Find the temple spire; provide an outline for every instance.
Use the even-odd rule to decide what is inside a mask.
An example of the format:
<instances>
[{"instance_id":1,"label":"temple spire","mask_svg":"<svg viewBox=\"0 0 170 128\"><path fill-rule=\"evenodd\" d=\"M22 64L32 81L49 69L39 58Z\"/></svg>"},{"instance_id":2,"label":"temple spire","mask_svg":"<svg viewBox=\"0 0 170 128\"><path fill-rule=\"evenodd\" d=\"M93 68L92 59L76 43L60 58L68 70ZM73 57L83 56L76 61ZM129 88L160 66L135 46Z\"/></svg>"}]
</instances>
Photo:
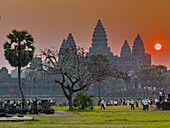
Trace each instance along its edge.
<instances>
[{"instance_id":1,"label":"temple spire","mask_svg":"<svg viewBox=\"0 0 170 128\"><path fill-rule=\"evenodd\" d=\"M66 40L64 38L63 40L60 48L65 47L66 43L65 45Z\"/></svg>"},{"instance_id":2,"label":"temple spire","mask_svg":"<svg viewBox=\"0 0 170 128\"><path fill-rule=\"evenodd\" d=\"M70 32L68 36L66 41L64 38L63 41L61 45L60 49L67 48L71 48L72 46L73 49L77 49L76 46L76 44L73 37L71 33Z\"/></svg>"},{"instance_id":3,"label":"temple spire","mask_svg":"<svg viewBox=\"0 0 170 128\"><path fill-rule=\"evenodd\" d=\"M107 47L107 36L104 28L101 22L101 20L98 20L98 21L93 34L93 40L92 38L93 43L100 43L101 44L102 43L106 45Z\"/></svg>"},{"instance_id":4,"label":"temple spire","mask_svg":"<svg viewBox=\"0 0 170 128\"><path fill-rule=\"evenodd\" d=\"M139 34L138 34L134 41L133 45L132 54L136 56L137 54L137 56L145 54L145 51L144 44Z\"/></svg>"},{"instance_id":5,"label":"temple spire","mask_svg":"<svg viewBox=\"0 0 170 128\"><path fill-rule=\"evenodd\" d=\"M129 45L126 39L121 49L121 57L124 57L131 58L131 50Z\"/></svg>"},{"instance_id":6,"label":"temple spire","mask_svg":"<svg viewBox=\"0 0 170 128\"><path fill-rule=\"evenodd\" d=\"M103 26L100 19L99 19L97 23L97 24L96 28L98 26L102 26L103 28Z\"/></svg>"},{"instance_id":7,"label":"temple spire","mask_svg":"<svg viewBox=\"0 0 170 128\"><path fill-rule=\"evenodd\" d=\"M69 33L68 38L67 36L67 40L74 40L73 35L72 37L72 33Z\"/></svg>"},{"instance_id":8,"label":"temple spire","mask_svg":"<svg viewBox=\"0 0 170 128\"><path fill-rule=\"evenodd\" d=\"M70 58L76 54L77 54L77 49L76 44L73 37L71 33L70 32L68 36L66 41L64 38L60 48L59 53L59 61L58 59L59 65L61 63L64 57L70 56Z\"/></svg>"},{"instance_id":9,"label":"temple spire","mask_svg":"<svg viewBox=\"0 0 170 128\"><path fill-rule=\"evenodd\" d=\"M89 55L100 54L104 54L109 56L113 56L113 53L110 52L110 47L108 47L107 39L107 35L105 30L100 19L99 19L93 33L92 43L92 47L90 47L89 51Z\"/></svg>"}]
</instances>

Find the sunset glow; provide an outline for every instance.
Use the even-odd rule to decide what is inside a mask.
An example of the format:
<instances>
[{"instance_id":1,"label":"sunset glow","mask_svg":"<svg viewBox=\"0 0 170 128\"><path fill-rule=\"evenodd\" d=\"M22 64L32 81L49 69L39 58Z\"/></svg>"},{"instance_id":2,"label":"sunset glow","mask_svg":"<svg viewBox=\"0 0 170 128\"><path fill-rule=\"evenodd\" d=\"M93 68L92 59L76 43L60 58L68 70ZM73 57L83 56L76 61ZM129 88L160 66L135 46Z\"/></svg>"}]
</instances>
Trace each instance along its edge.
<instances>
[{"instance_id":1,"label":"sunset glow","mask_svg":"<svg viewBox=\"0 0 170 128\"><path fill-rule=\"evenodd\" d=\"M156 51L157 50L161 50L162 47L161 44L157 43L155 46Z\"/></svg>"},{"instance_id":2,"label":"sunset glow","mask_svg":"<svg viewBox=\"0 0 170 128\"><path fill-rule=\"evenodd\" d=\"M170 0L166 0L162 1L158 0L48 0L0 0L0 18L1 16L0 25L0 38L1 42L0 53L1 53L0 60L0 67L7 66L8 68L12 68L5 59L3 55L4 51L2 45L6 40L6 35L14 29L21 30L26 30L31 33L34 38L36 47L36 52L38 53L40 49L48 48L54 45L58 50L61 45L62 39L67 37L68 33L72 33L78 46L83 47L88 50L91 46L92 40L92 36L96 23L100 18L106 31L108 40L108 45L113 54L120 56L121 48L125 40L127 40L131 48L135 38L138 33L141 35L145 48L146 52L152 55L152 64L158 65L159 64L163 64L169 67L170 62L169 58L170 54L170 35L170 18L169 14L170 10ZM156 43L160 43L162 46L161 50L156 50L155 47Z\"/></svg>"}]
</instances>

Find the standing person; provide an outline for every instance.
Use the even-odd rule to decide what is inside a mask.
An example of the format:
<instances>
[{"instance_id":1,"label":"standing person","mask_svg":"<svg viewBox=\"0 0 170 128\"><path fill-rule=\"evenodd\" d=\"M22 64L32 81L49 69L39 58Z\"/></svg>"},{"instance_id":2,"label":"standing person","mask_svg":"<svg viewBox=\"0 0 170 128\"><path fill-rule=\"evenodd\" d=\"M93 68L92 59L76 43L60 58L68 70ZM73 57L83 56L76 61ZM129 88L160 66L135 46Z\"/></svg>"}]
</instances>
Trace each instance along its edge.
<instances>
[{"instance_id":1,"label":"standing person","mask_svg":"<svg viewBox=\"0 0 170 128\"><path fill-rule=\"evenodd\" d=\"M112 107L113 105L113 101L111 99L110 104Z\"/></svg>"},{"instance_id":2,"label":"standing person","mask_svg":"<svg viewBox=\"0 0 170 128\"><path fill-rule=\"evenodd\" d=\"M162 102L162 91L160 91L159 95L160 93L160 102Z\"/></svg>"},{"instance_id":3,"label":"standing person","mask_svg":"<svg viewBox=\"0 0 170 128\"><path fill-rule=\"evenodd\" d=\"M40 98L37 102L39 106L40 105L41 105L42 102Z\"/></svg>"},{"instance_id":4,"label":"standing person","mask_svg":"<svg viewBox=\"0 0 170 128\"><path fill-rule=\"evenodd\" d=\"M41 109L41 101L40 98L37 102L37 108L39 112Z\"/></svg>"},{"instance_id":5,"label":"standing person","mask_svg":"<svg viewBox=\"0 0 170 128\"><path fill-rule=\"evenodd\" d=\"M139 108L138 104L140 103L138 102L140 101L136 100L136 108Z\"/></svg>"},{"instance_id":6,"label":"standing person","mask_svg":"<svg viewBox=\"0 0 170 128\"><path fill-rule=\"evenodd\" d=\"M158 101L158 99L155 99L155 105Z\"/></svg>"},{"instance_id":7,"label":"standing person","mask_svg":"<svg viewBox=\"0 0 170 128\"><path fill-rule=\"evenodd\" d=\"M142 100L143 110L145 110L145 100Z\"/></svg>"},{"instance_id":8,"label":"standing person","mask_svg":"<svg viewBox=\"0 0 170 128\"><path fill-rule=\"evenodd\" d=\"M7 103L8 107L10 104L10 100L8 98Z\"/></svg>"},{"instance_id":9,"label":"standing person","mask_svg":"<svg viewBox=\"0 0 170 128\"><path fill-rule=\"evenodd\" d=\"M100 110L102 110L102 107L105 111L104 103L104 100L101 100L101 106Z\"/></svg>"},{"instance_id":10,"label":"standing person","mask_svg":"<svg viewBox=\"0 0 170 128\"><path fill-rule=\"evenodd\" d=\"M153 100L151 99L150 101L151 111L153 111Z\"/></svg>"},{"instance_id":11,"label":"standing person","mask_svg":"<svg viewBox=\"0 0 170 128\"><path fill-rule=\"evenodd\" d=\"M115 107L116 105L117 107L118 102L116 99L114 102Z\"/></svg>"},{"instance_id":12,"label":"standing person","mask_svg":"<svg viewBox=\"0 0 170 128\"><path fill-rule=\"evenodd\" d=\"M146 103L145 105L147 112L149 109L149 103L148 99L146 99Z\"/></svg>"},{"instance_id":13,"label":"standing person","mask_svg":"<svg viewBox=\"0 0 170 128\"><path fill-rule=\"evenodd\" d=\"M110 106L110 101L107 101L107 106Z\"/></svg>"},{"instance_id":14,"label":"standing person","mask_svg":"<svg viewBox=\"0 0 170 128\"><path fill-rule=\"evenodd\" d=\"M4 108L4 100L2 98L1 103L1 108Z\"/></svg>"},{"instance_id":15,"label":"standing person","mask_svg":"<svg viewBox=\"0 0 170 128\"><path fill-rule=\"evenodd\" d=\"M4 104L4 111L6 111L7 107L7 101L5 99Z\"/></svg>"},{"instance_id":16,"label":"standing person","mask_svg":"<svg viewBox=\"0 0 170 128\"><path fill-rule=\"evenodd\" d=\"M125 100L123 98L122 103L122 105L125 105Z\"/></svg>"},{"instance_id":17,"label":"standing person","mask_svg":"<svg viewBox=\"0 0 170 128\"><path fill-rule=\"evenodd\" d=\"M135 103L132 99L131 101L131 105L130 103L131 107L131 111L132 109L135 110L134 105Z\"/></svg>"},{"instance_id":18,"label":"standing person","mask_svg":"<svg viewBox=\"0 0 170 128\"><path fill-rule=\"evenodd\" d=\"M165 102L165 91L163 89L162 94L162 102Z\"/></svg>"},{"instance_id":19,"label":"standing person","mask_svg":"<svg viewBox=\"0 0 170 128\"><path fill-rule=\"evenodd\" d=\"M16 108L16 100L14 98L13 107Z\"/></svg>"}]
</instances>

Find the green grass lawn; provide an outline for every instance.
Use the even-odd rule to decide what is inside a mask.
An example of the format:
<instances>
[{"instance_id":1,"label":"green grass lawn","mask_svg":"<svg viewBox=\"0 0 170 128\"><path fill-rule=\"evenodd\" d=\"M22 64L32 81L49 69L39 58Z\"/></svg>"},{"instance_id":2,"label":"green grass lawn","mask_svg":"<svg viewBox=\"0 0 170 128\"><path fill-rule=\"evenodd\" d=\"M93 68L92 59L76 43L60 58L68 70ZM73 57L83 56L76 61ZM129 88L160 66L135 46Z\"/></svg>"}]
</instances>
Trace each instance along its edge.
<instances>
[{"instance_id":1,"label":"green grass lawn","mask_svg":"<svg viewBox=\"0 0 170 128\"><path fill-rule=\"evenodd\" d=\"M63 114L47 115L43 114L35 115L30 115L28 116L34 117L35 121L12 122L0 122L0 127L6 128L4 127L16 128L20 127L27 128L33 128L37 127L46 128L52 128L61 127L70 128L74 127L78 128L85 127L89 128L93 127L97 128L124 127L141 127L145 128L150 127L170 127L170 111L155 111L157 110L151 111L142 111L142 106L139 108L133 111L130 110L130 106L110 106L106 107L106 110L99 111L100 107L96 106L95 108L94 106L94 110L80 111L76 110L70 113L74 113L72 114ZM62 107L56 106L58 107L52 107L56 110L68 110L68 107Z\"/></svg>"}]
</instances>

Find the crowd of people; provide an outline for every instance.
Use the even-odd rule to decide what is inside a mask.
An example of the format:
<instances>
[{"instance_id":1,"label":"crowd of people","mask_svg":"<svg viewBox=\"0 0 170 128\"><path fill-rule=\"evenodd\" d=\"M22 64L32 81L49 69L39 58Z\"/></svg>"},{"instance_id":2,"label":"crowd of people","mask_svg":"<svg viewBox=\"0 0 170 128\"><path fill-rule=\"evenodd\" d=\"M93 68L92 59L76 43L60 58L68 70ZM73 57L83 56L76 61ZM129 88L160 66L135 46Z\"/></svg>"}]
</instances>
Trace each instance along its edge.
<instances>
[{"instance_id":1,"label":"crowd of people","mask_svg":"<svg viewBox=\"0 0 170 128\"><path fill-rule=\"evenodd\" d=\"M12 107L18 107L16 106L21 107L23 106L21 105L23 105L21 100L15 101L17 100L6 100L2 99L0 102L0 108L4 108L5 109L10 105L14 106Z\"/></svg>"},{"instance_id":2,"label":"crowd of people","mask_svg":"<svg viewBox=\"0 0 170 128\"><path fill-rule=\"evenodd\" d=\"M146 111L148 111L149 110L149 106L151 111L153 111L153 105L156 105L156 102L160 101L157 99L153 100L148 98L143 99L138 99L134 100L133 99L129 100L131 99L124 100L126 99L114 100L113 101L111 100L106 101L102 100L100 102L101 107L100 110L103 110L101 109L105 110L105 106L110 106L125 105L129 105L131 106L131 110L135 110L135 108L139 108L139 105L142 105L143 106L143 110Z\"/></svg>"},{"instance_id":3,"label":"crowd of people","mask_svg":"<svg viewBox=\"0 0 170 128\"><path fill-rule=\"evenodd\" d=\"M43 99L33 98L35 99L30 99L26 101L28 106L32 105L30 104L35 104L40 105L43 103L41 102L45 100L47 101L53 105L60 106L68 106L68 100L66 103L66 101L62 99L63 100L58 100L58 101L54 99ZM11 106L15 108L16 107L20 108L24 108L24 102L23 104L22 100L20 100L12 99L14 100L10 99L1 99L0 102L0 108L4 108L5 109L9 107L7 106Z\"/></svg>"},{"instance_id":4,"label":"crowd of people","mask_svg":"<svg viewBox=\"0 0 170 128\"><path fill-rule=\"evenodd\" d=\"M108 100L100 99L98 103L98 107L99 105L101 106L100 110L103 109L105 110L105 106L110 106L125 105L129 105L131 106L131 110L136 110L134 109L139 107L139 105L142 105L144 111L148 111L150 106L150 110L153 111L153 105L156 105L156 102L165 102L167 101L165 97L165 92L163 89L162 92L161 90L159 94L160 96L158 101L158 99L154 99L154 100L148 98L142 99L126 99ZM23 100L6 100L2 99L1 101L0 99L0 108L4 108L5 109L10 105L14 107L14 108L16 107L23 108L24 106L23 102L21 101ZM57 101L53 99L48 99L48 102L52 104L52 105L61 106L68 106L68 101L62 100L64 99L60 100ZM40 99L34 98L36 99L31 99L26 101L28 106L32 104L34 104L41 105L42 101L42 99ZM170 97L169 94L168 96Z\"/></svg>"}]
</instances>

